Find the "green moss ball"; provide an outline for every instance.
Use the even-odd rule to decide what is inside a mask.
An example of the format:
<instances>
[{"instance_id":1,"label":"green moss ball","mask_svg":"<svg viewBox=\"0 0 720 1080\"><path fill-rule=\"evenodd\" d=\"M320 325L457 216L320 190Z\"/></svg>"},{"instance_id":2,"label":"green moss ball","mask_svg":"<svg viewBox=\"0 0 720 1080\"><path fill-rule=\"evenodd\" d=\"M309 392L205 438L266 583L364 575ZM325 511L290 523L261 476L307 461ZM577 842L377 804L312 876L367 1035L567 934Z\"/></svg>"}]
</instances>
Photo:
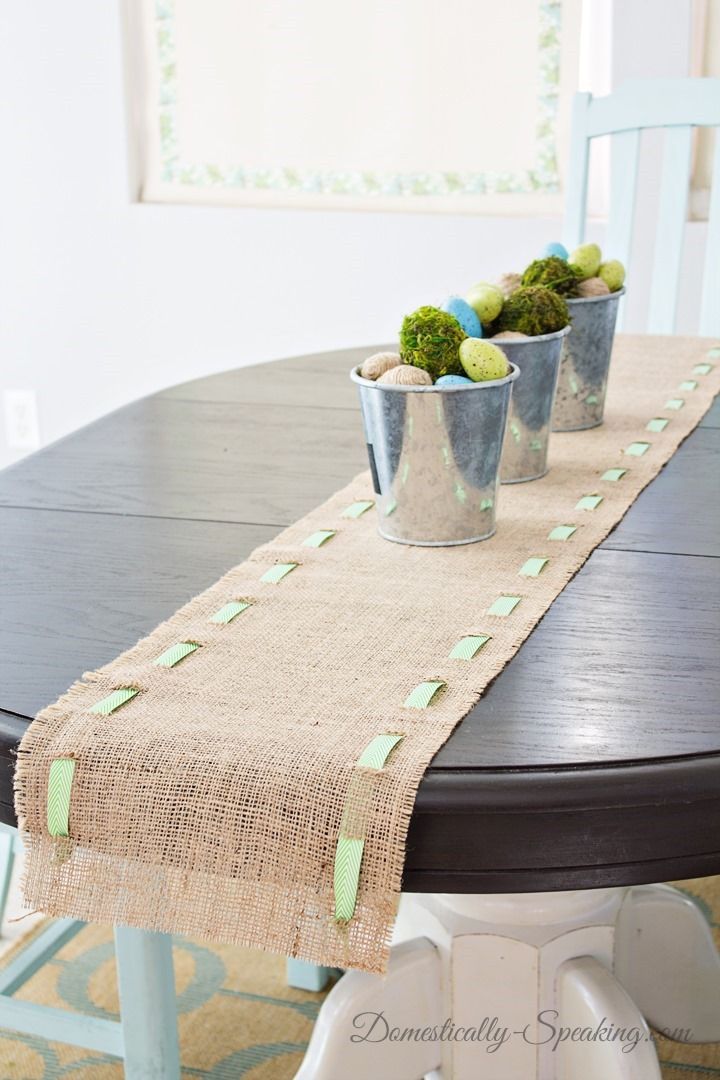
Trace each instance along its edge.
<instances>
[{"instance_id":1,"label":"green moss ball","mask_svg":"<svg viewBox=\"0 0 720 1080\"><path fill-rule=\"evenodd\" d=\"M533 261L522 274L521 286L543 286L560 295L570 297L577 296L578 283L582 280L580 272L574 265L559 257L551 256Z\"/></svg>"},{"instance_id":2,"label":"green moss ball","mask_svg":"<svg viewBox=\"0 0 720 1080\"><path fill-rule=\"evenodd\" d=\"M556 332L567 326L570 320L568 308L564 299L556 293L542 286L523 286L506 301L500 316L492 328L494 332L516 331L531 336L536 336Z\"/></svg>"},{"instance_id":3,"label":"green moss ball","mask_svg":"<svg viewBox=\"0 0 720 1080\"><path fill-rule=\"evenodd\" d=\"M464 374L459 357L459 345L467 336L453 316L435 307L427 305L404 317L399 337L401 356L404 364L411 364L428 372L433 380L447 374Z\"/></svg>"}]
</instances>

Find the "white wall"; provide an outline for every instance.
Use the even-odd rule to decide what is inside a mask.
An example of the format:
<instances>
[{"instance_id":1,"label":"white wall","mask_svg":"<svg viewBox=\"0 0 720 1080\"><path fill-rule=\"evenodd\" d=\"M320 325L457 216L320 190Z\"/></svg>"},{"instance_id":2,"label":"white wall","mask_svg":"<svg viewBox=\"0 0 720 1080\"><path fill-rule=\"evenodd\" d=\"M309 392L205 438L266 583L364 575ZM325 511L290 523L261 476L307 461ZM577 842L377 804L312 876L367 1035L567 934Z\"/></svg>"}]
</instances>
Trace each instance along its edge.
<instances>
[{"instance_id":1,"label":"white wall","mask_svg":"<svg viewBox=\"0 0 720 1080\"><path fill-rule=\"evenodd\" d=\"M31 389L37 393L41 441L45 443L134 398L198 375L283 356L394 338L402 314L422 302L436 302L473 282L523 265L559 233L559 221L427 215L281 211L140 205L129 202L121 32L116 5L96 0L35 0L2 5L0 16L0 96L7 105L0 118L3 166L0 170L0 389ZM0 466L20 457L0 429ZM591 229L591 238L601 239L601 229Z\"/></svg>"}]
</instances>

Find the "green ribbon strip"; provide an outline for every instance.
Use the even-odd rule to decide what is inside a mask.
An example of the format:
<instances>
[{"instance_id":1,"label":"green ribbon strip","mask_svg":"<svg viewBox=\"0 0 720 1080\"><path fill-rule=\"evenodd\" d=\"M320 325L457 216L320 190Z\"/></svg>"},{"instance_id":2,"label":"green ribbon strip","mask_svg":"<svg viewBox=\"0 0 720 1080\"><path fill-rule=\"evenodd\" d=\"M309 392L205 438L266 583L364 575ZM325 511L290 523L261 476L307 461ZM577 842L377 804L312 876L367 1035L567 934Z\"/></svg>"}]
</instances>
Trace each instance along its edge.
<instances>
[{"instance_id":1,"label":"green ribbon strip","mask_svg":"<svg viewBox=\"0 0 720 1080\"><path fill-rule=\"evenodd\" d=\"M603 496L595 494L583 496L577 503L574 509L583 510L594 510L603 500Z\"/></svg>"},{"instance_id":2,"label":"green ribbon strip","mask_svg":"<svg viewBox=\"0 0 720 1080\"><path fill-rule=\"evenodd\" d=\"M639 457L645 454L650 447L650 444L646 442L634 442L624 450L626 455Z\"/></svg>"},{"instance_id":3,"label":"green ribbon strip","mask_svg":"<svg viewBox=\"0 0 720 1080\"><path fill-rule=\"evenodd\" d=\"M391 752L404 737L400 734L383 734L374 737L364 750L356 762L357 766L379 770L384 767Z\"/></svg>"},{"instance_id":4,"label":"green ribbon strip","mask_svg":"<svg viewBox=\"0 0 720 1080\"><path fill-rule=\"evenodd\" d=\"M335 921L340 922L346 922L352 919L356 908L360 871L365 841L361 838L352 838L340 834L338 838L335 855L333 880L335 905Z\"/></svg>"},{"instance_id":5,"label":"green ribbon strip","mask_svg":"<svg viewBox=\"0 0 720 1080\"><path fill-rule=\"evenodd\" d=\"M153 665L160 666L172 667L199 648L198 644L187 642L182 642L168 648L153 661Z\"/></svg>"},{"instance_id":6,"label":"green ribbon strip","mask_svg":"<svg viewBox=\"0 0 720 1080\"><path fill-rule=\"evenodd\" d=\"M404 702L404 707L419 709L423 709L428 707L434 697L439 690L446 685L444 681L438 680L433 680L420 683L413 689Z\"/></svg>"},{"instance_id":7,"label":"green ribbon strip","mask_svg":"<svg viewBox=\"0 0 720 1080\"><path fill-rule=\"evenodd\" d=\"M502 595L493 602L486 614L502 617L509 616L514 610L520 602L522 598L518 596Z\"/></svg>"},{"instance_id":8,"label":"green ribbon strip","mask_svg":"<svg viewBox=\"0 0 720 1080\"><path fill-rule=\"evenodd\" d=\"M720 357L720 347L716 347L709 348L707 355L711 357Z\"/></svg>"},{"instance_id":9,"label":"green ribbon strip","mask_svg":"<svg viewBox=\"0 0 720 1080\"><path fill-rule=\"evenodd\" d=\"M335 907L334 915L336 922L345 923L352 919L356 908L361 867L365 841L364 836L351 836L344 831L348 815L344 813L336 846L333 873L333 883ZM356 768L368 769L377 772L383 769L391 752L404 737L402 734L382 734L374 737L361 754L356 763ZM348 793L349 803L353 801L352 782Z\"/></svg>"},{"instance_id":10,"label":"green ribbon strip","mask_svg":"<svg viewBox=\"0 0 720 1080\"><path fill-rule=\"evenodd\" d=\"M73 758L56 758L51 762L49 771L47 797L47 824L49 834L54 837L69 837L69 816L71 792L76 763Z\"/></svg>"},{"instance_id":11,"label":"green ribbon strip","mask_svg":"<svg viewBox=\"0 0 720 1080\"><path fill-rule=\"evenodd\" d=\"M211 616L209 621L214 623L223 624L228 624L241 613L251 606L249 602L234 600L227 603Z\"/></svg>"},{"instance_id":12,"label":"green ribbon strip","mask_svg":"<svg viewBox=\"0 0 720 1080\"><path fill-rule=\"evenodd\" d=\"M304 546L318 548L324 544L337 534L334 530L320 530L310 535L302 542Z\"/></svg>"},{"instance_id":13,"label":"green ribbon strip","mask_svg":"<svg viewBox=\"0 0 720 1080\"><path fill-rule=\"evenodd\" d=\"M564 541L570 538L577 529L577 527L573 525L558 525L552 529L548 535L548 540L560 541Z\"/></svg>"},{"instance_id":14,"label":"green ribbon strip","mask_svg":"<svg viewBox=\"0 0 720 1080\"><path fill-rule=\"evenodd\" d=\"M549 561L548 557L530 557L519 570L519 575L527 577L537 577L543 570Z\"/></svg>"},{"instance_id":15,"label":"green ribbon strip","mask_svg":"<svg viewBox=\"0 0 720 1080\"><path fill-rule=\"evenodd\" d=\"M669 420L665 418L654 418L650 420L646 426L646 430L657 433L662 432L669 422Z\"/></svg>"},{"instance_id":16,"label":"green ribbon strip","mask_svg":"<svg viewBox=\"0 0 720 1080\"><path fill-rule=\"evenodd\" d=\"M687 380L680 383L679 389L686 392L692 392L697 388L698 384L695 380Z\"/></svg>"},{"instance_id":17,"label":"green ribbon strip","mask_svg":"<svg viewBox=\"0 0 720 1080\"><path fill-rule=\"evenodd\" d=\"M713 365L708 363L701 363L696 365L693 369L693 374L698 375L704 376L711 373L713 369Z\"/></svg>"},{"instance_id":18,"label":"green ribbon strip","mask_svg":"<svg viewBox=\"0 0 720 1080\"><path fill-rule=\"evenodd\" d=\"M602 480L612 482L618 482L627 472L627 470L623 468L610 468L601 477Z\"/></svg>"},{"instance_id":19,"label":"green ribbon strip","mask_svg":"<svg viewBox=\"0 0 720 1080\"><path fill-rule=\"evenodd\" d=\"M680 409L684 406L684 399L672 398L665 403L665 408L670 409L676 411Z\"/></svg>"},{"instance_id":20,"label":"green ribbon strip","mask_svg":"<svg viewBox=\"0 0 720 1080\"><path fill-rule=\"evenodd\" d=\"M353 503L343 510L340 517L347 518L357 519L374 506L374 501L370 500L361 500Z\"/></svg>"},{"instance_id":21,"label":"green ribbon strip","mask_svg":"<svg viewBox=\"0 0 720 1080\"><path fill-rule=\"evenodd\" d=\"M471 660L479 651L491 638L489 635L468 635L459 640L455 645L449 654L449 657L454 659Z\"/></svg>"},{"instance_id":22,"label":"green ribbon strip","mask_svg":"<svg viewBox=\"0 0 720 1080\"><path fill-rule=\"evenodd\" d=\"M140 692L135 688L128 687L117 689L107 696L96 703L90 708L89 712L105 715L109 715L135 697Z\"/></svg>"},{"instance_id":23,"label":"green ribbon strip","mask_svg":"<svg viewBox=\"0 0 720 1080\"><path fill-rule=\"evenodd\" d=\"M298 563L278 563L267 570L260 578L261 582L276 584L280 582L283 578L289 574L297 567Z\"/></svg>"}]
</instances>

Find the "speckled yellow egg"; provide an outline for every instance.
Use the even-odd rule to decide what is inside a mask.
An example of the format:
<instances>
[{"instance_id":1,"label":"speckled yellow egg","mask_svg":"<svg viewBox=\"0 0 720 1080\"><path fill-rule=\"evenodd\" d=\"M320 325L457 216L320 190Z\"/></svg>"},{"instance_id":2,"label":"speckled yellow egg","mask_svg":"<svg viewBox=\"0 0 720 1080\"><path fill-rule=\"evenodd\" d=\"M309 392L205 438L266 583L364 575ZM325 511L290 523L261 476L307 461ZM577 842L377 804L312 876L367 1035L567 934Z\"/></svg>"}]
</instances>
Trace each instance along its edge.
<instances>
[{"instance_id":1,"label":"speckled yellow egg","mask_svg":"<svg viewBox=\"0 0 720 1080\"><path fill-rule=\"evenodd\" d=\"M503 379L508 373L509 367L506 355L499 347L486 340L473 338L466 338L461 344L459 350L460 359L462 366L469 378L476 382Z\"/></svg>"},{"instance_id":2,"label":"speckled yellow egg","mask_svg":"<svg viewBox=\"0 0 720 1080\"><path fill-rule=\"evenodd\" d=\"M625 269L622 263L618 260L610 260L601 264L598 271L598 275L605 283L611 292L615 292L622 288L625 278Z\"/></svg>"},{"instance_id":3,"label":"speckled yellow egg","mask_svg":"<svg viewBox=\"0 0 720 1080\"><path fill-rule=\"evenodd\" d=\"M481 282L472 287L465 298L467 302L474 310L483 325L492 322L500 313L504 300L503 294L498 286L485 282Z\"/></svg>"}]
</instances>

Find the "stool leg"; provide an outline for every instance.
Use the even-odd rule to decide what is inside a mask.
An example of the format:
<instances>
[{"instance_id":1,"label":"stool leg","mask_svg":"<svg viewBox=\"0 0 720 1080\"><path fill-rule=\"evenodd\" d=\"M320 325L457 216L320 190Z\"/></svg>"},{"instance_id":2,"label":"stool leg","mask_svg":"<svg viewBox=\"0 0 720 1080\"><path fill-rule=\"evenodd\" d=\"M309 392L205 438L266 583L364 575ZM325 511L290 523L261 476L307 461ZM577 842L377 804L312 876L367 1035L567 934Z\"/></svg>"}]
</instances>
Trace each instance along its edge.
<instances>
[{"instance_id":1,"label":"stool leg","mask_svg":"<svg viewBox=\"0 0 720 1080\"><path fill-rule=\"evenodd\" d=\"M124 1067L126 1080L179 1080L180 1068L171 938L167 935L116 926L115 931L116 958L124 1044Z\"/></svg>"}]
</instances>

